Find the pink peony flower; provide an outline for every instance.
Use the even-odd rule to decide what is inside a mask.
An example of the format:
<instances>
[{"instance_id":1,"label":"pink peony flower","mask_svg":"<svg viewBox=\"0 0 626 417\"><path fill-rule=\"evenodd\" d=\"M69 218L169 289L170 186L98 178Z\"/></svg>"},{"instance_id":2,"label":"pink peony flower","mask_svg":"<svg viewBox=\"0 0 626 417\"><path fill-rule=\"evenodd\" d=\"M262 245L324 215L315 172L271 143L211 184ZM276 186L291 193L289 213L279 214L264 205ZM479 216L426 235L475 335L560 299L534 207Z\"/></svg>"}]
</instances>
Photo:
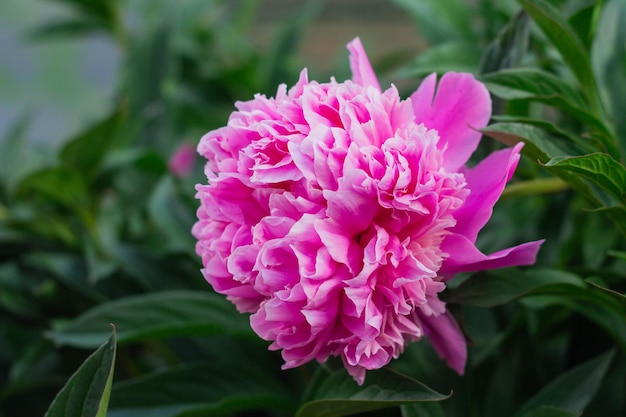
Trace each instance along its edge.
<instances>
[{"instance_id":1,"label":"pink peony flower","mask_svg":"<svg viewBox=\"0 0 626 417\"><path fill-rule=\"evenodd\" d=\"M470 74L446 73L438 82L435 74L428 76L408 100L401 100L394 86L382 92L359 39L348 44L353 79L341 83L308 81L306 69L293 89L281 84L274 98L257 95L252 100L238 103L226 126L205 134L197 149L208 160L205 171L209 184L196 186L201 204L193 231L204 267L203 274L216 291L225 295L241 312L251 312L250 325L259 336L272 342L270 349L281 350L287 369L314 360L324 362L330 355L340 357L351 376L361 385L367 370L379 369L398 356L409 342L427 337L441 357L456 371L463 374L467 354L464 336L438 295L456 273L533 263L541 241L527 243L486 256L475 247L476 235L489 219L494 205L518 163L521 144L492 154L472 169L464 165L479 143L480 133L473 129L485 127L490 117L491 103L487 89Z\"/></svg>"}]
</instances>

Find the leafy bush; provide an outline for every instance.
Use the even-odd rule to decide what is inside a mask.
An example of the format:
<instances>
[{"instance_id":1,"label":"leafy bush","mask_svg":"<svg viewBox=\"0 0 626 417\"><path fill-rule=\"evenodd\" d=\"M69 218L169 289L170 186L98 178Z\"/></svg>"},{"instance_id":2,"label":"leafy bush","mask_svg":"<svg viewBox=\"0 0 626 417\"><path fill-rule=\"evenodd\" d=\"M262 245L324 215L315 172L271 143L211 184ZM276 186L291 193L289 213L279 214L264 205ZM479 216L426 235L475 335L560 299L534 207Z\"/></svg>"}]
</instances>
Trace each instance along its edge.
<instances>
[{"instance_id":1,"label":"leafy bush","mask_svg":"<svg viewBox=\"0 0 626 417\"><path fill-rule=\"evenodd\" d=\"M193 416L200 415L335 416L346 415L433 416L561 416L626 414L626 175L624 164L626 152L626 5L623 1L543 0L489 2L394 0L412 16L431 48L388 76L413 79L435 71L461 70L475 72L495 97L493 122L485 129L479 155L503 144L525 142L522 161L479 242L484 251L535 239L547 239L535 267L463 275L452 282L445 296L471 340L469 363L464 377L452 373L425 342L413 344L388 368L371 373L360 387L332 361L281 372L281 358L251 332L247 319L203 281L190 230L195 218L194 184L200 182L202 168L197 160L191 173L181 176L168 169L168 159L177 147L225 123L235 100L247 100L259 91L272 95L278 83L293 84L298 70L295 41L315 9L311 8L285 26L265 52L255 48L245 34L259 1L210 1L177 8L165 2L136 5L114 1L62 0L75 18L51 24L31 35L36 43L54 36L77 37L97 32L113 39L123 56L119 86L108 116L66 141L55 155L40 156L26 140L28 117L17 122L0 141L0 378L0 416L76 416ZM145 13L140 25L133 23L133 13Z\"/></svg>"}]
</instances>

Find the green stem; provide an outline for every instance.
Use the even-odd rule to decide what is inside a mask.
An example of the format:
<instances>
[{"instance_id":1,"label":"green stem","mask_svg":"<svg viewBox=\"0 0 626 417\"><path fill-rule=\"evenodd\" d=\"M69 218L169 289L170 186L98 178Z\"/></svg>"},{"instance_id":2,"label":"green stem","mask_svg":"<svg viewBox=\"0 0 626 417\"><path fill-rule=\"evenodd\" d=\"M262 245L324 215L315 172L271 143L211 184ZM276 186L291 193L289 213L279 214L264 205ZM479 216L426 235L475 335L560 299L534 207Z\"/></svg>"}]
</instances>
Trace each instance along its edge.
<instances>
[{"instance_id":1,"label":"green stem","mask_svg":"<svg viewBox=\"0 0 626 417\"><path fill-rule=\"evenodd\" d=\"M556 177L551 178L543 178L513 183L507 186L503 192L501 198L519 197L522 196L544 194L560 192L569 188L569 185L561 179Z\"/></svg>"}]
</instances>

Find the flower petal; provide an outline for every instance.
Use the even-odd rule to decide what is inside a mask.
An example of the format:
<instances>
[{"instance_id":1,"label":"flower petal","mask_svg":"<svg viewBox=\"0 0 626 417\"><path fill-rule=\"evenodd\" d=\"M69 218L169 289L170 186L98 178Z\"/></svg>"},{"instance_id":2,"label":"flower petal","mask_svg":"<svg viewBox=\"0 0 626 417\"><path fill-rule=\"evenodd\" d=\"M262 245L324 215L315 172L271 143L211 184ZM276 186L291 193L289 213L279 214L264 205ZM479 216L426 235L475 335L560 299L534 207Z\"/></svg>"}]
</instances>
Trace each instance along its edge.
<instances>
[{"instance_id":1,"label":"flower petal","mask_svg":"<svg viewBox=\"0 0 626 417\"><path fill-rule=\"evenodd\" d=\"M379 83L359 38L356 38L349 43L348 43L347 47L350 53L350 57L349 58L353 81L358 84L364 86L374 86L379 92L381 90Z\"/></svg>"},{"instance_id":2,"label":"flower petal","mask_svg":"<svg viewBox=\"0 0 626 417\"><path fill-rule=\"evenodd\" d=\"M446 361L451 368L461 375L464 373L465 364L467 359L467 348L465 339L457 323L450 313L446 311L443 315L429 316L420 315L420 322L431 343L440 357Z\"/></svg>"},{"instance_id":3,"label":"flower petal","mask_svg":"<svg viewBox=\"0 0 626 417\"><path fill-rule=\"evenodd\" d=\"M469 73L461 73L449 72L444 74L437 85L436 73L429 75L411 96L417 123L422 123L429 129L434 129L438 131L440 138L438 148L445 149L444 166L449 172L458 170L467 161L478 145L482 133L475 130L485 127L491 115L491 100L487 89Z\"/></svg>"},{"instance_id":4,"label":"flower petal","mask_svg":"<svg viewBox=\"0 0 626 417\"><path fill-rule=\"evenodd\" d=\"M513 148L504 149L493 153L473 168L462 171L467 182L467 186L471 191L462 207L455 212L456 224L452 232L466 236L470 241L475 242L478 233L491 217L494 205L512 176L520 159L520 151L523 146L521 142Z\"/></svg>"},{"instance_id":5,"label":"flower petal","mask_svg":"<svg viewBox=\"0 0 626 417\"><path fill-rule=\"evenodd\" d=\"M544 240L534 241L522 244L496 252L490 255L486 255L479 251L474 244L465 236L453 233L445 238L441 249L450 256L445 260L439 273L448 279L457 273L526 265L534 263L538 251Z\"/></svg>"}]
</instances>

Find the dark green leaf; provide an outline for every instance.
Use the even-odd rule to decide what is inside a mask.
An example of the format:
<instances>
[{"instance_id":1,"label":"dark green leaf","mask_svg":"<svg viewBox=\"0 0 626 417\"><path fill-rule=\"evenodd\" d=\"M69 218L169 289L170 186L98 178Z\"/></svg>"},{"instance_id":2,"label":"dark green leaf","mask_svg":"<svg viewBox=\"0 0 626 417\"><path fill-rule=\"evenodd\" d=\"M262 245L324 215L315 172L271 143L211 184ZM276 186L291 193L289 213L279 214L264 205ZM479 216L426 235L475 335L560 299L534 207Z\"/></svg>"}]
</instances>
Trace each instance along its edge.
<instances>
[{"instance_id":1,"label":"dark green leaf","mask_svg":"<svg viewBox=\"0 0 626 417\"><path fill-rule=\"evenodd\" d=\"M609 130L588 108L584 100L576 90L559 78L547 72L530 68L504 69L498 72L482 75L481 79L487 86L492 93L499 97L507 100L520 99L526 99L546 104L564 110L596 130L604 134L608 134Z\"/></svg>"},{"instance_id":2,"label":"dark green leaf","mask_svg":"<svg viewBox=\"0 0 626 417\"><path fill-rule=\"evenodd\" d=\"M525 143L523 153L543 163L547 162L551 158L576 153L571 144L563 141L557 136L550 135L542 129L532 125L516 123L497 123L480 130L486 135L494 138L510 146L521 141ZM595 207L603 207L602 202L588 183L577 175L566 170L553 170L553 173L560 177L579 193L593 203Z\"/></svg>"},{"instance_id":3,"label":"dark green leaf","mask_svg":"<svg viewBox=\"0 0 626 417\"><path fill-rule=\"evenodd\" d=\"M100 31L107 29L105 22L91 19L87 20L69 20L52 23L47 24L38 28L29 35L32 40L39 41L43 40L48 41L54 38L58 38L71 37L79 35L85 35Z\"/></svg>"},{"instance_id":4,"label":"dark green leaf","mask_svg":"<svg viewBox=\"0 0 626 417\"><path fill-rule=\"evenodd\" d=\"M128 297L100 305L76 318L63 328L50 332L49 337L57 343L80 347L91 347L97 344L106 334L108 323L116 324L118 343L126 343L135 341L184 335L235 334L250 334L247 317L236 312L234 307L222 296L206 292L182 291L169 291Z\"/></svg>"},{"instance_id":5,"label":"dark green leaf","mask_svg":"<svg viewBox=\"0 0 626 417\"><path fill-rule=\"evenodd\" d=\"M563 171L572 172L586 179L607 192L621 204L626 203L626 168L607 154L599 153L573 157L561 157L553 158L544 165L552 172Z\"/></svg>"},{"instance_id":6,"label":"dark green leaf","mask_svg":"<svg viewBox=\"0 0 626 417\"><path fill-rule=\"evenodd\" d=\"M532 158L543 162L547 162L551 158L556 156L569 155L572 149L568 144L556 137L547 133L546 131L536 126L530 124L505 122L492 124L481 130L482 134L495 138L508 146L512 146L521 141L525 143L523 152Z\"/></svg>"},{"instance_id":7,"label":"dark green leaf","mask_svg":"<svg viewBox=\"0 0 626 417\"><path fill-rule=\"evenodd\" d=\"M418 402L410 404L402 405L401 407L402 413L402 417L446 417L442 407L439 402Z\"/></svg>"},{"instance_id":8,"label":"dark green leaf","mask_svg":"<svg viewBox=\"0 0 626 417\"><path fill-rule=\"evenodd\" d=\"M558 284L568 284L574 286L585 287L584 281L577 276L564 271L543 269L524 270L509 268L507 269L497 270L479 273L466 280L446 296L446 301L483 307L491 307L503 304L542 288Z\"/></svg>"},{"instance_id":9,"label":"dark green leaf","mask_svg":"<svg viewBox=\"0 0 626 417\"><path fill-rule=\"evenodd\" d=\"M595 285L585 284L585 287L566 285L547 286L536 291L536 295L531 295L521 301L531 307L562 306L585 316L607 332L621 348L626 348L626 300L620 295L599 288Z\"/></svg>"},{"instance_id":10,"label":"dark green leaf","mask_svg":"<svg viewBox=\"0 0 626 417\"><path fill-rule=\"evenodd\" d=\"M560 53L564 60L580 82L581 87L586 94L587 98L592 103L591 108L594 113L598 111L597 94L589 57L584 45L559 11L547 1L543 0L519 0L521 5L543 31Z\"/></svg>"},{"instance_id":11,"label":"dark green leaf","mask_svg":"<svg viewBox=\"0 0 626 417\"><path fill-rule=\"evenodd\" d=\"M49 274L71 290L97 303L106 301L106 297L95 289L89 282L84 260L80 257L75 255L64 254L45 252L34 252L25 257L25 263L29 266Z\"/></svg>"},{"instance_id":12,"label":"dark green leaf","mask_svg":"<svg viewBox=\"0 0 626 417\"><path fill-rule=\"evenodd\" d=\"M580 416L580 413L576 413L550 406L541 405L524 413L522 417L576 417Z\"/></svg>"},{"instance_id":13,"label":"dark green leaf","mask_svg":"<svg viewBox=\"0 0 626 417\"><path fill-rule=\"evenodd\" d=\"M597 150L597 144L587 138L581 137L580 133L576 133L566 129L562 126L556 124L548 120L529 117L502 115L493 115L493 121L500 123L510 123L526 125L530 125L540 129L546 132L548 136L556 137L552 142L568 142L572 144L571 146L566 145L562 145L563 148L568 149L569 152L575 152L579 154L587 153L591 153Z\"/></svg>"},{"instance_id":14,"label":"dark green leaf","mask_svg":"<svg viewBox=\"0 0 626 417\"><path fill-rule=\"evenodd\" d=\"M501 29L496 38L490 43L482 57L480 67L480 73L488 73L507 68L515 67L519 65L525 55L528 46L529 26L529 19L527 13L519 12L505 27Z\"/></svg>"},{"instance_id":15,"label":"dark green leaf","mask_svg":"<svg viewBox=\"0 0 626 417\"><path fill-rule=\"evenodd\" d=\"M581 413L587 405L594 397L605 375L614 355L614 351L609 351L570 370L562 374L541 390L521 407L515 416L530 416L529 411L541 406L551 406L560 408L573 413Z\"/></svg>"},{"instance_id":16,"label":"dark green leaf","mask_svg":"<svg viewBox=\"0 0 626 417\"><path fill-rule=\"evenodd\" d=\"M231 360L193 363L186 364L116 384L113 389L111 407L107 417L135 417L149 415L153 417L192 416L207 416L267 408L292 410L296 404L288 395L289 391L262 367L252 366L248 361L231 358Z\"/></svg>"},{"instance_id":17,"label":"dark green leaf","mask_svg":"<svg viewBox=\"0 0 626 417\"><path fill-rule=\"evenodd\" d=\"M116 345L115 328L108 340L90 356L70 378L64 387L56 396L44 417L106 417L111 390L115 360Z\"/></svg>"},{"instance_id":18,"label":"dark green leaf","mask_svg":"<svg viewBox=\"0 0 626 417\"><path fill-rule=\"evenodd\" d=\"M99 170L101 162L116 140L117 131L123 116L121 111L113 114L101 122L95 125L71 140L65 145L61 152L61 160L64 165L82 174L87 181L91 180Z\"/></svg>"},{"instance_id":19,"label":"dark green leaf","mask_svg":"<svg viewBox=\"0 0 626 417\"><path fill-rule=\"evenodd\" d=\"M345 370L335 371L318 384L309 394L305 402L297 412L296 417L335 417L344 416L417 402L428 401L439 401L449 398L449 395L440 394L420 382L389 369L384 368L376 371L368 371L364 384L360 387Z\"/></svg>"}]
</instances>

